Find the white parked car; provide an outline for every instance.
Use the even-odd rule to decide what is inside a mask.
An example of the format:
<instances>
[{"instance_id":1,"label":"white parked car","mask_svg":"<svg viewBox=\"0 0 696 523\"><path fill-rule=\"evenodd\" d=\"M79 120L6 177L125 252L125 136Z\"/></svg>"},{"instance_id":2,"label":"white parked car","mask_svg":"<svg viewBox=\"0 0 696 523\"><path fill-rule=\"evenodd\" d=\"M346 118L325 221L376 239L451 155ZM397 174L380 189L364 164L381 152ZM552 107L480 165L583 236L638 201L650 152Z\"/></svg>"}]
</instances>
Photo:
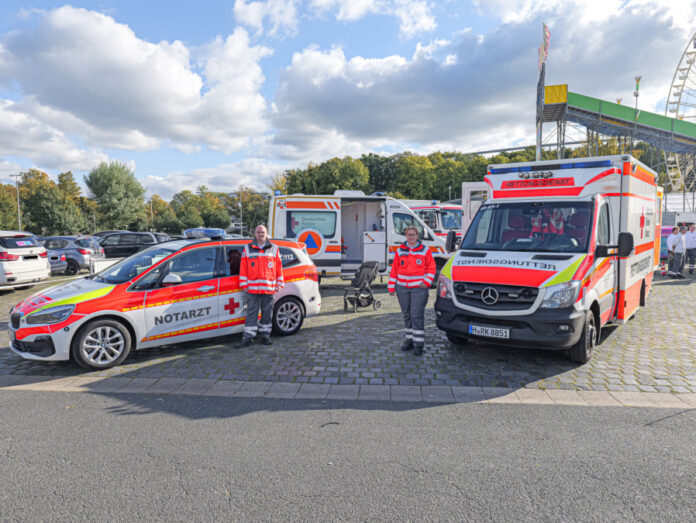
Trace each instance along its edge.
<instances>
[{"instance_id":1,"label":"white parked car","mask_svg":"<svg viewBox=\"0 0 696 523\"><path fill-rule=\"evenodd\" d=\"M19 231L0 231L0 286L11 285L32 284L49 278L51 270L46 249L42 246L33 234Z\"/></svg>"}]
</instances>

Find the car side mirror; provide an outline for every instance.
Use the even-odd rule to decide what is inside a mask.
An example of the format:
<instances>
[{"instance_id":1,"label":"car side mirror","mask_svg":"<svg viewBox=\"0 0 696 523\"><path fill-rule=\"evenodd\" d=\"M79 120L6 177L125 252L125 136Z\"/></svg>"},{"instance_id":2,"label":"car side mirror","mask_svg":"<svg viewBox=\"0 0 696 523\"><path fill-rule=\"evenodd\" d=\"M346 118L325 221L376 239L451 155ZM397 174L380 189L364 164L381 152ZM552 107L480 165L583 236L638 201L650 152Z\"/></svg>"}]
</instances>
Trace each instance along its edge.
<instances>
[{"instance_id":1,"label":"car side mirror","mask_svg":"<svg viewBox=\"0 0 696 523\"><path fill-rule=\"evenodd\" d=\"M619 257L628 257L634 249L634 241L632 233L626 232L620 232L618 239L618 253Z\"/></svg>"},{"instance_id":2,"label":"car side mirror","mask_svg":"<svg viewBox=\"0 0 696 523\"><path fill-rule=\"evenodd\" d=\"M161 283L161 286L165 287L170 286L177 285L182 283L182 279L178 274L172 273L168 273L163 279Z\"/></svg>"},{"instance_id":3,"label":"car side mirror","mask_svg":"<svg viewBox=\"0 0 696 523\"><path fill-rule=\"evenodd\" d=\"M447 234L446 241L446 245L445 247L447 252L453 252L456 248L456 243L457 239L455 230L450 230Z\"/></svg>"}]
</instances>

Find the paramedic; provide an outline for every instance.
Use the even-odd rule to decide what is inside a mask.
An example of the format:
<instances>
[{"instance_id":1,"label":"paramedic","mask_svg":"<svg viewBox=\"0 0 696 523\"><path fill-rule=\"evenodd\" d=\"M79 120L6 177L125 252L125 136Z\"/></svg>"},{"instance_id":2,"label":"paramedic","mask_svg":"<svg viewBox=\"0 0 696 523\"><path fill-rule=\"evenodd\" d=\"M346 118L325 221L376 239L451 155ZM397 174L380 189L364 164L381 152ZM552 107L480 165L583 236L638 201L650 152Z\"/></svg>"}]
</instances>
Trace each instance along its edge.
<instances>
[{"instance_id":1,"label":"paramedic","mask_svg":"<svg viewBox=\"0 0 696 523\"><path fill-rule=\"evenodd\" d=\"M679 227L674 227L671 234L667 239L667 246L671 259L669 270L673 275L673 277L682 277L682 264L685 251L685 235L679 233Z\"/></svg>"},{"instance_id":2,"label":"paramedic","mask_svg":"<svg viewBox=\"0 0 696 523\"><path fill-rule=\"evenodd\" d=\"M247 310L246 315L245 327L242 339L235 347L240 348L246 347L252 344L254 338L258 333L261 343L268 345L272 344L270 337L272 326L273 300L274 293L279 291L284 285L282 265L278 247L270 242L267 237L267 228L263 225L258 225L255 230L255 240L245 246L242 255L239 275L240 287L244 291ZM260 310L261 315L260 324L258 318Z\"/></svg>"},{"instance_id":3,"label":"paramedic","mask_svg":"<svg viewBox=\"0 0 696 523\"><path fill-rule=\"evenodd\" d=\"M685 265L689 265L689 274L693 274L694 268L696 264L696 225L691 224L689 228L685 235L686 247L686 254Z\"/></svg>"},{"instance_id":4,"label":"paramedic","mask_svg":"<svg viewBox=\"0 0 696 523\"><path fill-rule=\"evenodd\" d=\"M424 312L428 297L428 290L434 280L436 269L435 261L428 247L420 243L418 229L412 225L403 230L407 241L397 248L391 270L388 288L390 295L396 293L405 323L405 339L400 350L407 351L414 348L414 355L422 355L424 346Z\"/></svg>"}]
</instances>

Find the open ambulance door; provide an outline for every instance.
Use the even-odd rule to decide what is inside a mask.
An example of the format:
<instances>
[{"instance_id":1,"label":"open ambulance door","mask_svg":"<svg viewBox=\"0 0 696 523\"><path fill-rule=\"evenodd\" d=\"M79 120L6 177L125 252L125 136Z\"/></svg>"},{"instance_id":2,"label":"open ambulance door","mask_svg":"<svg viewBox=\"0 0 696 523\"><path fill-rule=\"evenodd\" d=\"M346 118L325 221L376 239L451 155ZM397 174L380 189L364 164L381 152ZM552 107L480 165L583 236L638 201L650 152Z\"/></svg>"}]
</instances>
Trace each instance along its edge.
<instances>
[{"instance_id":1,"label":"open ambulance door","mask_svg":"<svg viewBox=\"0 0 696 523\"><path fill-rule=\"evenodd\" d=\"M462 238L466 233L473 219L482 203L487 199L491 198L491 188L486 182L463 182L462 187Z\"/></svg>"},{"instance_id":2,"label":"open ambulance door","mask_svg":"<svg viewBox=\"0 0 696 523\"><path fill-rule=\"evenodd\" d=\"M304 243L308 254L317 267L319 272L324 275L340 274L341 264L341 197L325 196L286 196L285 201L284 217L285 225L285 238Z\"/></svg>"}]
</instances>

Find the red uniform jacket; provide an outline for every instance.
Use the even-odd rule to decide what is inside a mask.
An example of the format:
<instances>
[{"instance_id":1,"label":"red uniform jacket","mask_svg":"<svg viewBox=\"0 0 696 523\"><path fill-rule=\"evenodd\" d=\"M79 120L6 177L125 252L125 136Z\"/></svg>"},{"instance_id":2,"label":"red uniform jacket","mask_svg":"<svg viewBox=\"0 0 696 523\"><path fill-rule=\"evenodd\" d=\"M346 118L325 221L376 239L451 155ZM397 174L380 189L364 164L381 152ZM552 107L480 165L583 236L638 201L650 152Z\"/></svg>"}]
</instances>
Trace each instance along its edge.
<instances>
[{"instance_id":1,"label":"red uniform jacket","mask_svg":"<svg viewBox=\"0 0 696 523\"><path fill-rule=\"evenodd\" d=\"M389 292L394 291L397 284L407 288L416 288L423 282L429 287L432 283L434 279L436 270L436 265L433 257L429 249L419 241L415 248L410 248L406 242L399 246L396 252L392 266L388 286Z\"/></svg>"},{"instance_id":2,"label":"red uniform jacket","mask_svg":"<svg viewBox=\"0 0 696 523\"><path fill-rule=\"evenodd\" d=\"M261 247L255 241L245 246L242 255L239 279L241 288L251 294L274 294L277 288L282 288L284 284L282 265L278 247L268 241Z\"/></svg>"}]
</instances>

